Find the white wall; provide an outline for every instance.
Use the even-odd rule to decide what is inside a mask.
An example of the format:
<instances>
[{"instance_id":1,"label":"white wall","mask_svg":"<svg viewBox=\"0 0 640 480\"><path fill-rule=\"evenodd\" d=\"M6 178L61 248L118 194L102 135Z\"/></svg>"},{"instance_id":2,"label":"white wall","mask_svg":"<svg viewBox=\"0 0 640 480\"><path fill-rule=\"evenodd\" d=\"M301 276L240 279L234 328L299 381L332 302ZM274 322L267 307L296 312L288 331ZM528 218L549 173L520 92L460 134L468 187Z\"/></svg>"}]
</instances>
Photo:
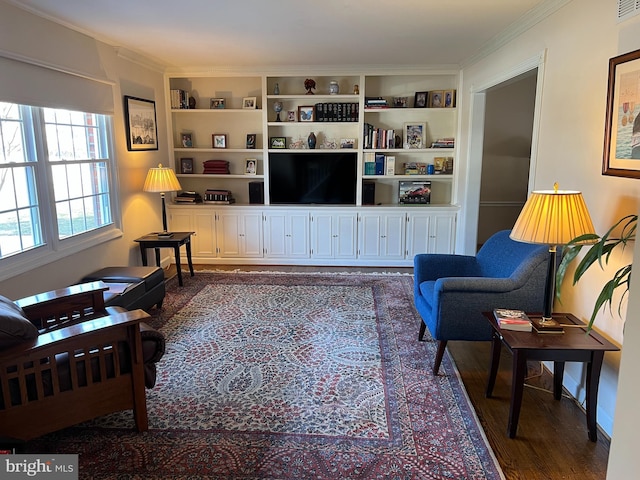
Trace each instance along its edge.
<instances>
[{"instance_id":1,"label":"white wall","mask_svg":"<svg viewBox=\"0 0 640 480\"><path fill-rule=\"evenodd\" d=\"M533 177L534 189L550 189L556 181L564 189L582 190L598 233L604 233L621 215L638 211L640 187L638 180L601 175L608 69L609 58L640 47L640 16L617 25L615 17L616 2L612 0L580 0L573 1L490 55L463 70L461 121L463 131L459 144L463 163L471 157L468 142L470 120L472 116L470 93L539 56L545 57L537 146L537 165ZM556 310L570 311L583 319L589 319L596 296L604 282L606 274L595 272L587 276L575 289L568 284L563 286L563 302ZM615 407L619 360L619 354L606 354L600 385L598 422L611 435ZM623 341L622 321L614 310L613 314L602 313L596 321L596 328L619 344ZM582 384L582 368L575 364L568 364L565 373L565 386L581 401L585 400ZM467 235L475 231L475 218L466 218L463 228ZM464 168L468 171L475 166L467 164ZM616 259L621 262L631 260L627 258Z\"/></svg>"},{"instance_id":2,"label":"white wall","mask_svg":"<svg viewBox=\"0 0 640 480\"><path fill-rule=\"evenodd\" d=\"M97 246L0 283L0 292L12 299L60 287L77 282L81 277L104 266L141 264L140 254L134 239L150 231L157 230L161 225L159 195L141 192L147 170L161 162L169 164L168 146L166 139L165 98L162 72L132 62L117 54L116 49L87 37L1 2L0 9L3 25L11 26L10 32L3 28L0 34L0 50L24 55L36 52L47 57L50 63L58 62L66 68L81 72L85 71L100 72L115 83L114 92L115 113L113 122L115 143L115 154L118 166L119 188L116 192L119 196L122 213L123 237ZM123 110L123 95L132 95L156 101L159 142L159 150L147 152L127 152ZM69 51L83 53L77 56L60 54ZM22 41L21 35L28 37L28 41Z\"/></svg>"}]
</instances>

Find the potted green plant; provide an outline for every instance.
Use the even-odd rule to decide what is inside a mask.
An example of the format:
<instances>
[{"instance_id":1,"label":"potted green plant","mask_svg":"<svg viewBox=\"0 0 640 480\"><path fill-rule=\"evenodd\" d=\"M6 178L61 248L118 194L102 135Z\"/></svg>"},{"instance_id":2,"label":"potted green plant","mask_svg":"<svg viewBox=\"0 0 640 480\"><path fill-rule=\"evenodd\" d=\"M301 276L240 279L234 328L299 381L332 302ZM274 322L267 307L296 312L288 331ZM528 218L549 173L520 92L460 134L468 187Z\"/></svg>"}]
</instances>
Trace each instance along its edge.
<instances>
[{"instance_id":1,"label":"potted green plant","mask_svg":"<svg viewBox=\"0 0 640 480\"><path fill-rule=\"evenodd\" d=\"M596 234L587 234L572 239L563 249L563 257L556 274L556 297L560 299L562 282L566 274L569 265L578 255L583 248L590 248L577 266L573 278L574 286L592 266L598 264L602 269L608 264L612 252L619 247L624 250L628 243L634 241L637 225L638 215L627 215L619 220L601 237ZM624 288L618 309L620 315L622 302L629 290L632 267L632 263L623 266L616 271L612 278L606 282L596 300L588 325L588 331L592 328L597 314L601 307L608 304L611 309L614 292L620 287ZM619 237L613 234L619 231Z\"/></svg>"}]
</instances>

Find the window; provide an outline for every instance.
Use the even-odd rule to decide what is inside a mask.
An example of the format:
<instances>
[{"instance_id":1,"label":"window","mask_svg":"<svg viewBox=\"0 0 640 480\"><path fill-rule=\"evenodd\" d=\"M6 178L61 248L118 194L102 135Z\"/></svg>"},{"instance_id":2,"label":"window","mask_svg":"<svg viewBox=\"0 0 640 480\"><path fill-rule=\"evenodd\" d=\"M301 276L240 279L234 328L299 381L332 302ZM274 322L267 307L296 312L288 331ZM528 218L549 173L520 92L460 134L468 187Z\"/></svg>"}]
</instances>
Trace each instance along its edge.
<instances>
[{"instance_id":1,"label":"window","mask_svg":"<svg viewBox=\"0 0 640 480\"><path fill-rule=\"evenodd\" d=\"M109 227L114 228L112 191L114 167L110 154L110 116L49 108L32 107L0 102L0 261L18 254L25 254L40 246L50 252L65 250L65 242L75 246L74 240Z\"/></svg>"}]
</instances>

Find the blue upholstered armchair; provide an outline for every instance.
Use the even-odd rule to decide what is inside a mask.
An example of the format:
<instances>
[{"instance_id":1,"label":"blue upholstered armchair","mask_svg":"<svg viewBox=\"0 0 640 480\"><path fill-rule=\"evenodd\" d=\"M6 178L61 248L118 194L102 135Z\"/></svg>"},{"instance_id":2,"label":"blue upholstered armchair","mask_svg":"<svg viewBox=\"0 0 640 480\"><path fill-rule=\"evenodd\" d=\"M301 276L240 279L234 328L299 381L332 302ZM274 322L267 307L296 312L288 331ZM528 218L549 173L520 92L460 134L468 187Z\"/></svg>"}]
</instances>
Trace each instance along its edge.
<instances>
[{"instance_id":1,"label":"blue upholstered armchair","mask_svg":"<svg viewBox=\"0 0 640 480\"><path fill-rule=\"evenodd\" d=\"M491 339L491 328L481 313L496 308L510 308L537 312L542 310L548 261L548 247L514 241L509 238L509 229L497 233L490 237L475 256L438 254L419 254L414 257L414 302L423 320L418 339L423 340L426 327L439 345L432 373L437 374L448 340L486 341Z\"/></svg>"}]
</instances>

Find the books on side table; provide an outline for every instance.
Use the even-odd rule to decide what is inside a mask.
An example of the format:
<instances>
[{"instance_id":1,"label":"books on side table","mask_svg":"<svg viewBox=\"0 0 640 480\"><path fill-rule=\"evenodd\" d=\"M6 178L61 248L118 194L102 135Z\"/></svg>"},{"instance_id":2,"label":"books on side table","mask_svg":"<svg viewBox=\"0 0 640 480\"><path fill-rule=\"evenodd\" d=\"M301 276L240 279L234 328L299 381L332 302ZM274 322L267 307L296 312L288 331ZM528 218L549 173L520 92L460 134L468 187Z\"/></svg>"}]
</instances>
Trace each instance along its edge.
<instances>
[{"instance_id":1,"label":"books on side table","mask_svg":"<svg viewBox=\"0 0 640 480\"><path fill-rule=\"evenodd\" d=\"M497 323L500 328L504 330L523 331L528 332L532 332L532 325L530 320L524 311L520 310L498 308L493 311Z\"/></svg>"}]
</instances>

